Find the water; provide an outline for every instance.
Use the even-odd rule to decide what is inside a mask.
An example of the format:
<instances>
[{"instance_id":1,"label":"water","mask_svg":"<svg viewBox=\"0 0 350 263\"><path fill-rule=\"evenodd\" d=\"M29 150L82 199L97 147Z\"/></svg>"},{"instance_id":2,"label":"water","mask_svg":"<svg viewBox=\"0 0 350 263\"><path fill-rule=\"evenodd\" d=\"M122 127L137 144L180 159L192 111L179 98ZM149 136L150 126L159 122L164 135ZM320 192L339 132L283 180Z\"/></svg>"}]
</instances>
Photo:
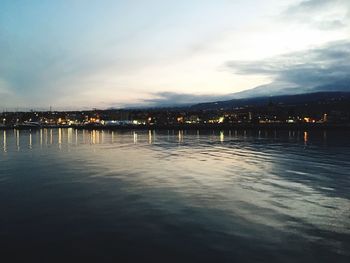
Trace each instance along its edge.
<instances>
[{"instance_id":1,"label":"water","mask_svg":"<svg viewBox=\"0 0 350 263\"><path fill-rule=\"evenodd\" d=\"M250 131L113 131L86 131L70 129L43 129L35 131L0 130L0 256L7 262L131 262L350 262L350 134L346 132Z\"/></svg>"}]
</instances>

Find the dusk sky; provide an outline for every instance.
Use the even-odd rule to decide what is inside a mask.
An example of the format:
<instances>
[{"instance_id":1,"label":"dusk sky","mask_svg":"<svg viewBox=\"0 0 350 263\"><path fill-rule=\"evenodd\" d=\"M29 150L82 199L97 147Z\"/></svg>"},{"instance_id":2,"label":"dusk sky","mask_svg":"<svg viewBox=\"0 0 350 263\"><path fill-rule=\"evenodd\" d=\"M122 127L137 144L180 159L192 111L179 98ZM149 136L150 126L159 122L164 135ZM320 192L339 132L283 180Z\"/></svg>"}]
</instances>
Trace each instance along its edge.
<instances>
[{"instance_id":1,"label":"dusk sky","mask_svg":"<svg viewBox=\"0 0 350 263\"><path fill-rule=\"evenodd\" d=\"M350 0L310 0L306 1L286 0L182 0L175 1L159 0L138 1L96 0L29 1L1 0L0 8L0 108L47 108L51 105L57 109L102 108L141 105L155 105L170 102L187 103L194 99L199 102L215 98L226 98L230 94L261 86L268 88L274 87L298 89L339 84L349 80L350 60Z\"/></svg>"}]
</instances>

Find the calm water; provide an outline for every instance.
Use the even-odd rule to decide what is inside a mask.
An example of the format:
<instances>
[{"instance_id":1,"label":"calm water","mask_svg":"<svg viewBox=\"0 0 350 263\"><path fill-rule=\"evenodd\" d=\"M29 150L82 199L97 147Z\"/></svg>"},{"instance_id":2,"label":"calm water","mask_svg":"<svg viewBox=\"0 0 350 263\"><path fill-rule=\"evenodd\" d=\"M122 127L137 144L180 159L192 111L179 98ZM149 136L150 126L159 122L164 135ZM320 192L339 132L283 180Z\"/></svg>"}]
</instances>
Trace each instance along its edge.
<instances>
[{"instance_id":1,"label":"calm water","mask_svg":"<svg viewBox=\"0 0 350 263\"><path fill-rule=\"evenodd\" d=\"M79 261L112 262L259 262L350 262L350 134L343 132L307 132L198 131L129 131L119 132L85 131L70 129L44 129L36 131L0 131L0 256L2 262L75 262Z\"/></svg>"}]
</instances>

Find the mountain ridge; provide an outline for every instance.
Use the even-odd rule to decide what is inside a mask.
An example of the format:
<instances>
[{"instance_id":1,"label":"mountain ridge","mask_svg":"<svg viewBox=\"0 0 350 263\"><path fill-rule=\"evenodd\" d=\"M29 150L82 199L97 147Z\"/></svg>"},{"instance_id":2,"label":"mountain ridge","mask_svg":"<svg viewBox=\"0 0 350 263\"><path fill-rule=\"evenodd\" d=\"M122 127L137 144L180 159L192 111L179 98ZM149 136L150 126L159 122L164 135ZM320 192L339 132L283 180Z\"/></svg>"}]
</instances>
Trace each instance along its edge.
<instances>
[{"instance_id":1,"label":"mountain ridge","mask_svg":"<svg viewBox=\"0 0 350 263\"><path fill-rule=\"evenodd\" d=\"M250 106L258 106L267 105L268 103L281 104L295 105L296 106L301 104L322 101L328 101L344 99L350 99L350 92L344 91L319 91L317 92L306 93L300 94L287 95L267 96L261 96L245 98L229 99L229 100L200 103L194 104L188 107L194 110L205 110L226 109L230 109L239 107ZM350 111L350 104L349 109Z\"/></svg>"}]
</instances>

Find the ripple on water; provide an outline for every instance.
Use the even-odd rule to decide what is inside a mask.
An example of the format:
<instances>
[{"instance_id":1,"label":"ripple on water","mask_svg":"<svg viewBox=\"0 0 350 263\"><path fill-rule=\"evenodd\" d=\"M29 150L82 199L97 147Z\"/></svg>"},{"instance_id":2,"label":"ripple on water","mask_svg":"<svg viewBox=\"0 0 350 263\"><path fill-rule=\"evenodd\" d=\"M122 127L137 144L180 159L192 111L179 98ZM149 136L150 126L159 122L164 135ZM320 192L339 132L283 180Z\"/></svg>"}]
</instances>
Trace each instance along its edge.
<instances>
[{"instance_id":1,"label":"ripple on water","mask_svg":"<svg viewBox=\"0 0 350 263\"><path fill-rule=\"evenodd\" d=\"M63 130L44 133L42 144L38 133L22 132L19 139L17 133L7 133L6 152L0 156L0 195L2 212L7 215L6 224L9 229L16 229L15 223L20 217L25 227L21 229L28 236L32 235L29 229L38 229L38 225L32 218L41 218L43 231L37 233L42 240L50 239L44 231L55 231L51 226L66 222L73 229L78 229L75 237L82 243L94 231L95 236L103 235L104 231L111 233L116 243L121 240L113 233L133 238L140 246L147 247L146 241L152 240L152 246L158 249L185 250L184 240L189 240L191 248L195 247L204 255L215 254L217 259L224 254L230 259L242 256L249 261L262 261L264 255L276 262L281 262L286 257L293 259L308 259L303 262L321 262L332 257L342 262L349 254L348 246L350 231L349 219L350 181L349 175L350 163L348 143L322 142L310 132L308 140L313 144L307 147L301 136L290 134L228 132L216 133L179 132L172 131L159 133L146 131L116 132L69 131ZM71 239L70 232L55 232L55 236L65 235ZM14 240L21 246L20 232ZM104 250L97 244L93 243L97 249ZM187 255L195 257L190 250ZM73 218L80 218L79 223Z\"/></svg>"}]
</instances>

